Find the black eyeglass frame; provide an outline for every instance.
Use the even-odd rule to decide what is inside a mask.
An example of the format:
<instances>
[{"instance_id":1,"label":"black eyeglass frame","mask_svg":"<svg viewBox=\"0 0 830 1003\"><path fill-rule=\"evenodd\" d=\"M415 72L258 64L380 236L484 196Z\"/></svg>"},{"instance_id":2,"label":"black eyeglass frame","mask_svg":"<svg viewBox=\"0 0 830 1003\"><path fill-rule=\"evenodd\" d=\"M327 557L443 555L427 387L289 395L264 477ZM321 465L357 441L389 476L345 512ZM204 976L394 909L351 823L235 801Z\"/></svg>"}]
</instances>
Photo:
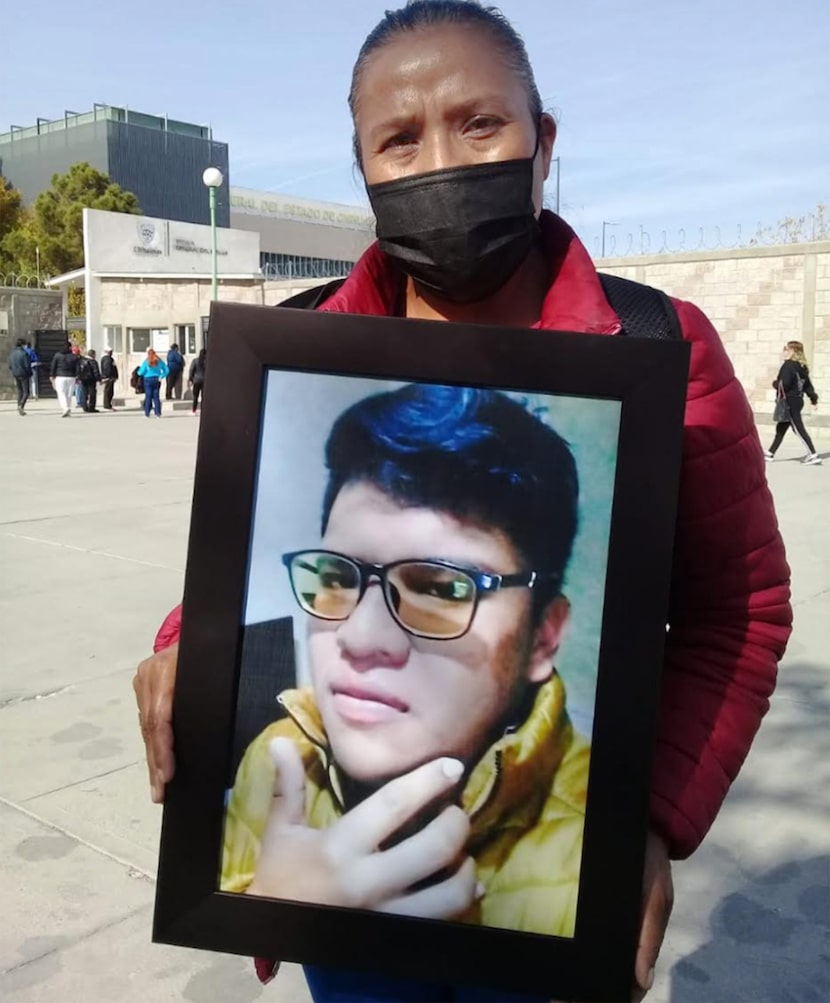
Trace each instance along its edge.
<instances>
[{"instance_id":1,"label":"black eyeglass frame","mask_svg":"<svg viewBox=\"0 0 830 1003\"><path fill-rule=\"evenodd\" d=\"M433 640L454 640L464 636L472 627L482 596L496 592L503 588L524 587L533 589L542 584L556 584L557 590L561 583L561 575L555 572L530 570L509 574L491 573L440 559L407 558L381 565L362 561L342 553L321 548L284 553L281 559L288 573L293 595L302 610L318 619L336 622L345 622L350 617L362 600L372 578L379 579L385 604L394 620L404 631L413 636ZM464 574L474 583L475 591L468 623L462 631L450 635L419 632L403 622L394 606L390 592L389 572L400 566L409 564L432 566ZM304 555L312 554L335 558L345 561L357 569L359 578L357 599L351 612L343 617L327 616L308 608L298 593L293 574L293 562Z\"/></svg>"}]
</instances>

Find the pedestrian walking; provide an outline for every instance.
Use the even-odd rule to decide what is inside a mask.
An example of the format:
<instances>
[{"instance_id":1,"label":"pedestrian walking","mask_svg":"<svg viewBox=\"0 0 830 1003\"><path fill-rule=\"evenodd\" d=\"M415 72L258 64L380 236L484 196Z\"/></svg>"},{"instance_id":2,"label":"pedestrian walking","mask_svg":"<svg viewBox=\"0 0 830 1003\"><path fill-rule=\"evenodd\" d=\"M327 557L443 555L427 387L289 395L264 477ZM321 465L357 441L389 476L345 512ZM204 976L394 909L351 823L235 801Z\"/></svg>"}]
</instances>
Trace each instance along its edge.
<instances>
[{"instance_id":1,"label":"pedestrian walking","mask_svg":"<svg viewBox=\"0 0 830 1003\"><path fill-rule=\"evenodd\" d=\"M119 375L117 366L112 357L113 350L109 345L105 349L100 365L103 394L103 409L111 411L114 410L112 402L113 401L114 387Z\"/></svg>"},{"instance_id":2,"label":"pedestrian walking","mask_svg":"<svg viewBox=\"0 0 830 1003\"><path fill-rule=\"evenodd\" d=\"M776 434L765 456L768 461L773 461L787 431L791 427L808 451L801 461L806 465L821 465L822 459L816 450L812 440L803 423L802 415L805 394L808 397L814 410L818 405L818 396L810 379L809 368L802 343L798 341L788 341L783 350L784 361L773 384L777 394L774 416L776 424Z\"/></svg>"},{"instance_id":3,"label":"pedestrian walking","mask_svg":"<svg viewBox=\"0 0 830 1003\"><path fill-rule=\"evenodd\" d=\"M149 347L146 358L139 367L137 375L143 379L145 392L144 407L145 417L149 417L152 409L157 417L161 417L161 407L160 390L161 380L168 376L168 368L166 364L153 349Z\"/></svg>"},{"instance_id":4,"label":"pedestrian walking","mask_svg":"<svg viewBox=\"0 0 830 1003\"><path fill-rule=\"evenodd\" d=\"M29 355L26 351L24 339L18 337L15 347L10 354L8 361L8 365L15 380L17 391L17 408L19 416L25 416L25 407L28 400L32 376L32 368Z\"/></svg>"},{"instance_id":5,"label":"pedestrian walking","mask_svg":"<svg viewBox=\"0 0 830 1003\"><path fill-rule=\"evenodd\" d=\"M171 345L166 358L166 363L169 371L166 382L166 392L165 396L168 401L173 397L177 400L181 400L182 394L183 373L185 366L186 359L179 350L179 346L175 343Z\"/></svg>"},{"instance_id":6,"label":"pedestrian walking","mask_svg":"<svg viewBox=\"0 0 830 1003\"><path fill-rule=\"evenodd\" d=\"M81 386L84 403L84 410L89 413L99 413L96 407L97 399L97 386L101 381L101 373L94 348L90 349L87 356L81 358L79 370L79 381Z\"/></svg>"},{"instance_id":7,"label":"pedestrian walking","mask_svg":"<svg viewBox=\"0 0 830 1003\"><path fill-rule=\"evenodd\" d=\"M39 399L38 384L38 375L40 364L38 353L29 341L26 341L25 350L28 356L32 369L30 397L35 400Z\"/></svg>"},{"instance_id":8,"label":"pedestrian walking","mask_svg":"<svg viewBox=\"0 0 830 1003\"><path fill-rule=\"evenodd\" d=\"M198 355L193 361L190 368L188 384L192 392L192 409L191 413L195 416L197 412L199 397L203 390L206 372L206 349L202 348Z\"/></svg>"},{"instance_id":9,"label":"pedestrian walking","mask_svg":"<svg viewBox=\"0 0 830 1003\"><path fill-rule=\"evenodd\" d=\"M68 340L63 348L53 356L50 369L50 380L57 394L62 418L71 416L73 388L76 384L80 362L79 351Z\"/></svg>"}]
</instances>

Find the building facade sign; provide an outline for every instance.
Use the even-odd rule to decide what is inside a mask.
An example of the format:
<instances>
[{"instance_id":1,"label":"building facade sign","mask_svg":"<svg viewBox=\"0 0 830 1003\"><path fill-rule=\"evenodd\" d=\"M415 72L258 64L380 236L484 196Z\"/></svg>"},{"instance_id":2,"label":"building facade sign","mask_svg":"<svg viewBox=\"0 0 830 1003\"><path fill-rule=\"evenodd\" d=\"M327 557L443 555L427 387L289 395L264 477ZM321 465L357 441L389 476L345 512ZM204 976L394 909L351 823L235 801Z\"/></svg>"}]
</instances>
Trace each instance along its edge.
<instances>
[{"instance_id":1,"label":"building facade sign","mask_svg":"<svg viewBox=\"0 0 830 1003\"><path fill-rule=\"evenodd\" d=\"M371 229L374 224L374 218L370 211L357 206L351 206L334 203L320 202L272 193L232 187L230 191L230 208L232 214L244 214L273 219L282 219L351 229L364 230Z\"/></svg>"},{"instance_id":2,"label":"building facade sign","mask_svg":"<svg viewBox=\"0 0 830 1003\"><path fill-rule=\"evenodd\" d=\"M211 231L209 226L104 211L84 209L85 262L93 273L209 274L211 270ZM219 271L230 274L258 274L260 266L260 240L258 232L221 228L217 229L217 255Z\"/></svg>"}]
</instances>

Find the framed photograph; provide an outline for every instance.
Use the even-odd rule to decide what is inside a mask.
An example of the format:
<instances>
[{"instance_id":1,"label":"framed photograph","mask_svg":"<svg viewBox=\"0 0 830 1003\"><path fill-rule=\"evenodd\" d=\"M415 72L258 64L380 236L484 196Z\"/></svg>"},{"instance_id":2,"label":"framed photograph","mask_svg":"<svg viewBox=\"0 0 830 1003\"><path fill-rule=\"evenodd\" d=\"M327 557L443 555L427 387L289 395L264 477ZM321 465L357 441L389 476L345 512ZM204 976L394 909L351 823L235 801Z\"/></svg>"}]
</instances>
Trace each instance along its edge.
<instances>
[{"instance_id":1,"label":"framed photograph","mask_svg":"<svg viewBox=\"0 0 830 1003\"><path fill-rule=\"evenodd\" d=\"M666 625L689 352L686 343L217 304L212 311L208 387L199 438L175 705L177 771L165 801L153 939L166 943L441 982L544 993L557 1000L630 999L638 934L653 741Z\"/></svg>"}]
</instances>

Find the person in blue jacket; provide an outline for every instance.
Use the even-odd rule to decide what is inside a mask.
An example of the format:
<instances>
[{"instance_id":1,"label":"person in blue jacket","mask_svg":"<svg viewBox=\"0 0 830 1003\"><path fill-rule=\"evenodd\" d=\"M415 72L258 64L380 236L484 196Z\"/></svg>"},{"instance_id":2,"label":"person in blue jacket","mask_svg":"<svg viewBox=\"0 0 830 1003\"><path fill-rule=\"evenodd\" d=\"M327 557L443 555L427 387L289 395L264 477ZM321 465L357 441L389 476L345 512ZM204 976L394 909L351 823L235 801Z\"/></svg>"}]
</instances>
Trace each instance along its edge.
<instances>
[{"instance_id":1,"label":"person in blue jacket","mask_svg":"<svg viewBox=\"0 0 830 1003\"><path fill-rule=\"evenodd\" d=\"M149 417L152 409L157 417L161 417L161 406L160 391L161 381L167 377L169 372L167 364L160 358L153 348L148 348L146 358L139 367L138 375L143 378L145 391L144 408L145 417Z\"/></svg>"},{"instance_id":2,"label":"person in blue jacket","mask_svg":"<svg viewBox=\"0 0 830 1003\"><path fill-rule=\"evenodd\" d=\"M32 345L30 341L27 341L24 347L25 352L29 358L32 373L31 378L31 388L30 395L32 399L37 400L39 395L38 392L38 369L40 365L40 361L37 351Z\"/></svg>"},{"instance_id":3,"label":"person in blue jacket","mask_svg":"<svg viewBox=\"0 0 830 1003\"><path fill-rule=\"evenodd\" d=\"M182 396L183 373L186 360L179 350L179 345L175 343L171 345L166 357L166 363L169 371L167 379L165 396L168 401L173 398L180 400Z\"/></svg>"}]
</instances>

